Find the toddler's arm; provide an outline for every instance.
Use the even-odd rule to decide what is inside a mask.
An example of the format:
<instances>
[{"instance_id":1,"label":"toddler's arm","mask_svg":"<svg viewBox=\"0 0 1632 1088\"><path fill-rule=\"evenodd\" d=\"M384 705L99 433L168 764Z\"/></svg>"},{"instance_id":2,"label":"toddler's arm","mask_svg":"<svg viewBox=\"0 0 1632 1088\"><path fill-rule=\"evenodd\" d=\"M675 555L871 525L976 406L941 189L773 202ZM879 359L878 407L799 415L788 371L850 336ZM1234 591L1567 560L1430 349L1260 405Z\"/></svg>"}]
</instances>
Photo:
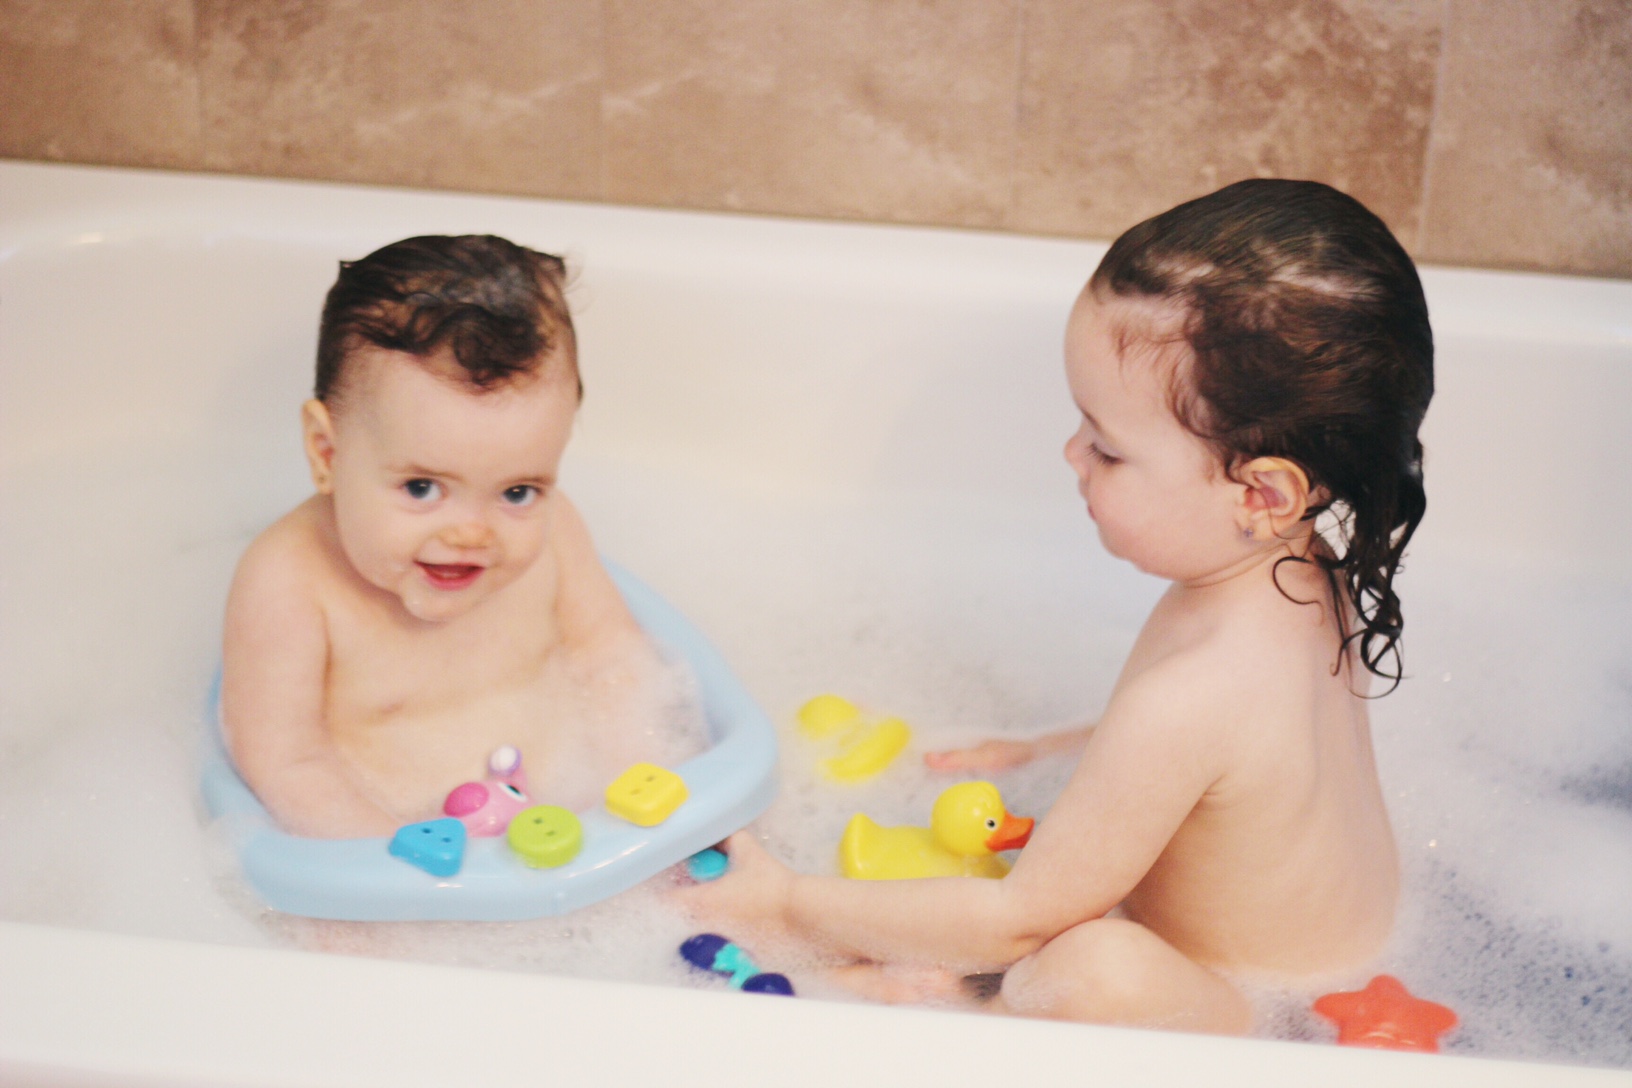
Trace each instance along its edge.
<instances>
[{"instance_id":1,"label":"toddler's arm","mask_svg":"<svg viewBox=\"0 0 1632 1088\"><path fill-rule=\"evenodd\" d=\"M1056 755L1072 755L1082 751L1093 731L1095 725L1089 724L1028 739L991 739L971 747L925 753L924 762L930 769L940 771L959 771L998 772L1015 768L1040 758Z\"/></svg>"},{"instance_id":2,"label":"toddler's arm","mask_svg":"<svg viewBox=\"0 0 1632 1088\"><path fill-rule=\"evenodd\" d=\"M1115 695L1091 737L1073 777L1008 876L1000 880L961 878L873 881L792 874L747 843L748 864L717 881L685 891L698 913L783 931L821 949L879 962L927 963L969 972L1004 968L1076 924L1103 916L1141 881L1203 795L1222 773L1224 746L1208 727L1208 697L1200 685L1182 683L1185 668L1154 668ZM741 850L746 835L731 840Z\"/></svg>"},{"instance_id":3,"label":"toddler's arm","mask_svg":"<svg viewBox=\"0 0 1632 1088\"><path fill-rule=\"evenodd\" d=\"M292 833L318 837L389 836L400 823L368 798L348 774L324 728L323 713L328 644L323 615L297 565L264 538L253 544L240 564L229 596L225 621L221 713L225 737L236 767L279 824Z\"/></svg>"}]
</instances>

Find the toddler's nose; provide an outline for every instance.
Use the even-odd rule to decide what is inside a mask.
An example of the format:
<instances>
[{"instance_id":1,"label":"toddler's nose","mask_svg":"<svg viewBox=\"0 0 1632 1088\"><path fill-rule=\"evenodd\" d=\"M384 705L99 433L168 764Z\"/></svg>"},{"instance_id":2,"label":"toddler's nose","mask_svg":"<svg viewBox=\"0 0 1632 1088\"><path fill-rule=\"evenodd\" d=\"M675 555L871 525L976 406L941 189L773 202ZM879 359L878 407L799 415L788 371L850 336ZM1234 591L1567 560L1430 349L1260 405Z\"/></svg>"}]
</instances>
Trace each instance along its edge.
<instances>
[{"instance_id":1,"label":"toddler's nose","mask_svg":"<svg viewBox=\"0 0 1632 1088\"><path fill-rule=\"evenodd\" d=\"M1071 436L1067 441L1063 450L1064 457L1070 467L1081 477L1087 476L1088 459L1083 448L1084 442L1083 436L1080 431Z\"/></svg>"}]
</instances>

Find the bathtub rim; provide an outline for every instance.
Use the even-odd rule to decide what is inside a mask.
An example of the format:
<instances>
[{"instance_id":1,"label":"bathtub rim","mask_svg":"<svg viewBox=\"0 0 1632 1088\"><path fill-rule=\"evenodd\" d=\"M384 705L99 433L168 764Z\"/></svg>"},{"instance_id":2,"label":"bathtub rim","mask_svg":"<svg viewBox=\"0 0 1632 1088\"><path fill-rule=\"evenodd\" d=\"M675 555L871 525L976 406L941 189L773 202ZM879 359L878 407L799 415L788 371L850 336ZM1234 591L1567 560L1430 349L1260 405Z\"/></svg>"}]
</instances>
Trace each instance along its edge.
<instances>
[{"instance_id":1,"label":"bathtub rim","mask_svg":"<svg viewBox=\"0 0 1632 1088\"><path fill-rule=\"evenodd\" d=\"M716 260L731 266L769 241L802 246L814 262L844 261L855 276L874 274L862 257L879 245L910 256L913 270L935 287L958 275L950 256L1003 258L1017 293L1054 281L1064 267L1088 275L1110 241L943 226L816 219L748 212L685 209L588 201L134 167L69 164L0 158L0 263L41 244L91 244L159 234L158 225L192 224L192 234L214 240L235 237L269 240L386 231L408 219L423 231L458 230L476 218L491 220L494 205L526 221L561 223L566 230L595 230L600 244L597 264L621 265L633 248L657 243L705 267ZM1436 334L1623 347L1632 343L1632 279L1452 266L1418 262ZM244 197L253 199L276 233L245 231L222 211ZM316 192L335 203L315 218L306 202ZM104 230L84 231L86 213L94 213ZM116 187L131 187L135 200L110 197ZM712 250L702 252L691 243L707 236ZM916 291L896 278L891 287ZM633 229L607 229L623 220Z\"/></svg>"},{"instance_id":2,"label":"bathtub rim","mask_svg":"<svg viewBox=\"0 0 1632 1088\"><path fill-rule=\"evenodd\" d=\"M628 1083L650 1066L653 1054L695 1056L669 1065L662 1078L673 1086L730 1083L751 1070L761 1048L777 1062L773 1079L790 1085L897 1084L907 1073L920 1082L1080 1084L1091 1070L1097 1083L1191 1083L1202 1068L1216 1088L1378 1084L1497 1088L1545 1081L1568 1088L1632 1083L1632 1072L1446 1055L1427 1055L1013 1019L980 1021L984 1046L969 1046L970 1014L739 994L230 946L0 921L0 1078L9 1084L338 1084L445 1085L456 1076L497 1086L537 1083L538 1066L512 1061L517 1037L549 1064L551 1084ZM399 1025L421 1017L434 1006L442 1030L484 1045L418 1049L400 1045ZM763 1043L721 1041L719 1023L728 1014L734 1032ZM647 1046L630 1046L622 1025L640 1022Z\"/></svg>"}]
</instances>

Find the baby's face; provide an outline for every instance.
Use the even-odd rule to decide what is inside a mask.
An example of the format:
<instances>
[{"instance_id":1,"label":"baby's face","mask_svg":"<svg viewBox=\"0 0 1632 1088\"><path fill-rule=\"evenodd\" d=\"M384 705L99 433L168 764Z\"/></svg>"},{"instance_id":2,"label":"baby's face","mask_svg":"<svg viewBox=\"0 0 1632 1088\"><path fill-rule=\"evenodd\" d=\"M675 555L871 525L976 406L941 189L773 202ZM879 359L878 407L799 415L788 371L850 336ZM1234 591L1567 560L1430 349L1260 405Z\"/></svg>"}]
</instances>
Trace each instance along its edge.
<instances>
[{"instance_id":1,"label":"baby's face","mask_svg":"<svg viewBox=\"0 0 1632 1088\"><path fill-rule=\"evenodd\" d=\"M1116 331L1120 326L1146 330L1173 327L1174 314L1147 302L1099 301L1086 291L1073 310L1066 334L1067 381L1084 421L1066 445L1065 456L1079 477L1079 486L1106 550L1153 574L1183 583L1203 580L1240 559L1240 539L1232 512L1242 488L1228 479L1207 444L1185 429L1171 411L1168 390L1177 352L1189 353L1183 343L1159 348L1137 335L1131 337L1125 358L1117 352Z\"/></svg>"},{"instance_id":2,"label":"baby's face","mask_svg":"<svg viewBox=\"0 0 1632 1088\"><path fill-rule=\"evenodd\" d=\"M408 613L421 620L439 622L459 617L511 584L537 562L547 542L547 495L555 483L577 406L576 386L569 370L546 361L538 376L528 376L483 393L457 381L457 364L445 353L425 360L379 348L366 348L351 362L346 395L329 421L331 449L327 466L341 548L360 577L398 598Z\"/></svg>"}]
</instances>

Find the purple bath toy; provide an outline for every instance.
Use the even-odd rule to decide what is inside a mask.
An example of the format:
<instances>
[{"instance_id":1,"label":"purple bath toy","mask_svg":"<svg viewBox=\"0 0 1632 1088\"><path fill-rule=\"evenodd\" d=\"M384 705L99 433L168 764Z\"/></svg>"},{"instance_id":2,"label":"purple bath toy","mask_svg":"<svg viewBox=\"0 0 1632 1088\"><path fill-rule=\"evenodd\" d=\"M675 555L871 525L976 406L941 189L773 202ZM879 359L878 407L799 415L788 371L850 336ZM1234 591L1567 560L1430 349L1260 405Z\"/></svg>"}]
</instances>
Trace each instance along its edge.
<instances>
[{"instance_id":1,"label":"purple bath toy","mask_svg":"<svg viewBox=\"0 0 1632 1088\"><path fill-rule=\"evenodd\" d=\"M746 952L738 946L717 934L706 933L693 936L682 943L679 949L682 958L694 967L726 976L731 987L746 992L794 996L794 990L788 979L782 973L761 973Z\"/></svg>"}]
</instances>

